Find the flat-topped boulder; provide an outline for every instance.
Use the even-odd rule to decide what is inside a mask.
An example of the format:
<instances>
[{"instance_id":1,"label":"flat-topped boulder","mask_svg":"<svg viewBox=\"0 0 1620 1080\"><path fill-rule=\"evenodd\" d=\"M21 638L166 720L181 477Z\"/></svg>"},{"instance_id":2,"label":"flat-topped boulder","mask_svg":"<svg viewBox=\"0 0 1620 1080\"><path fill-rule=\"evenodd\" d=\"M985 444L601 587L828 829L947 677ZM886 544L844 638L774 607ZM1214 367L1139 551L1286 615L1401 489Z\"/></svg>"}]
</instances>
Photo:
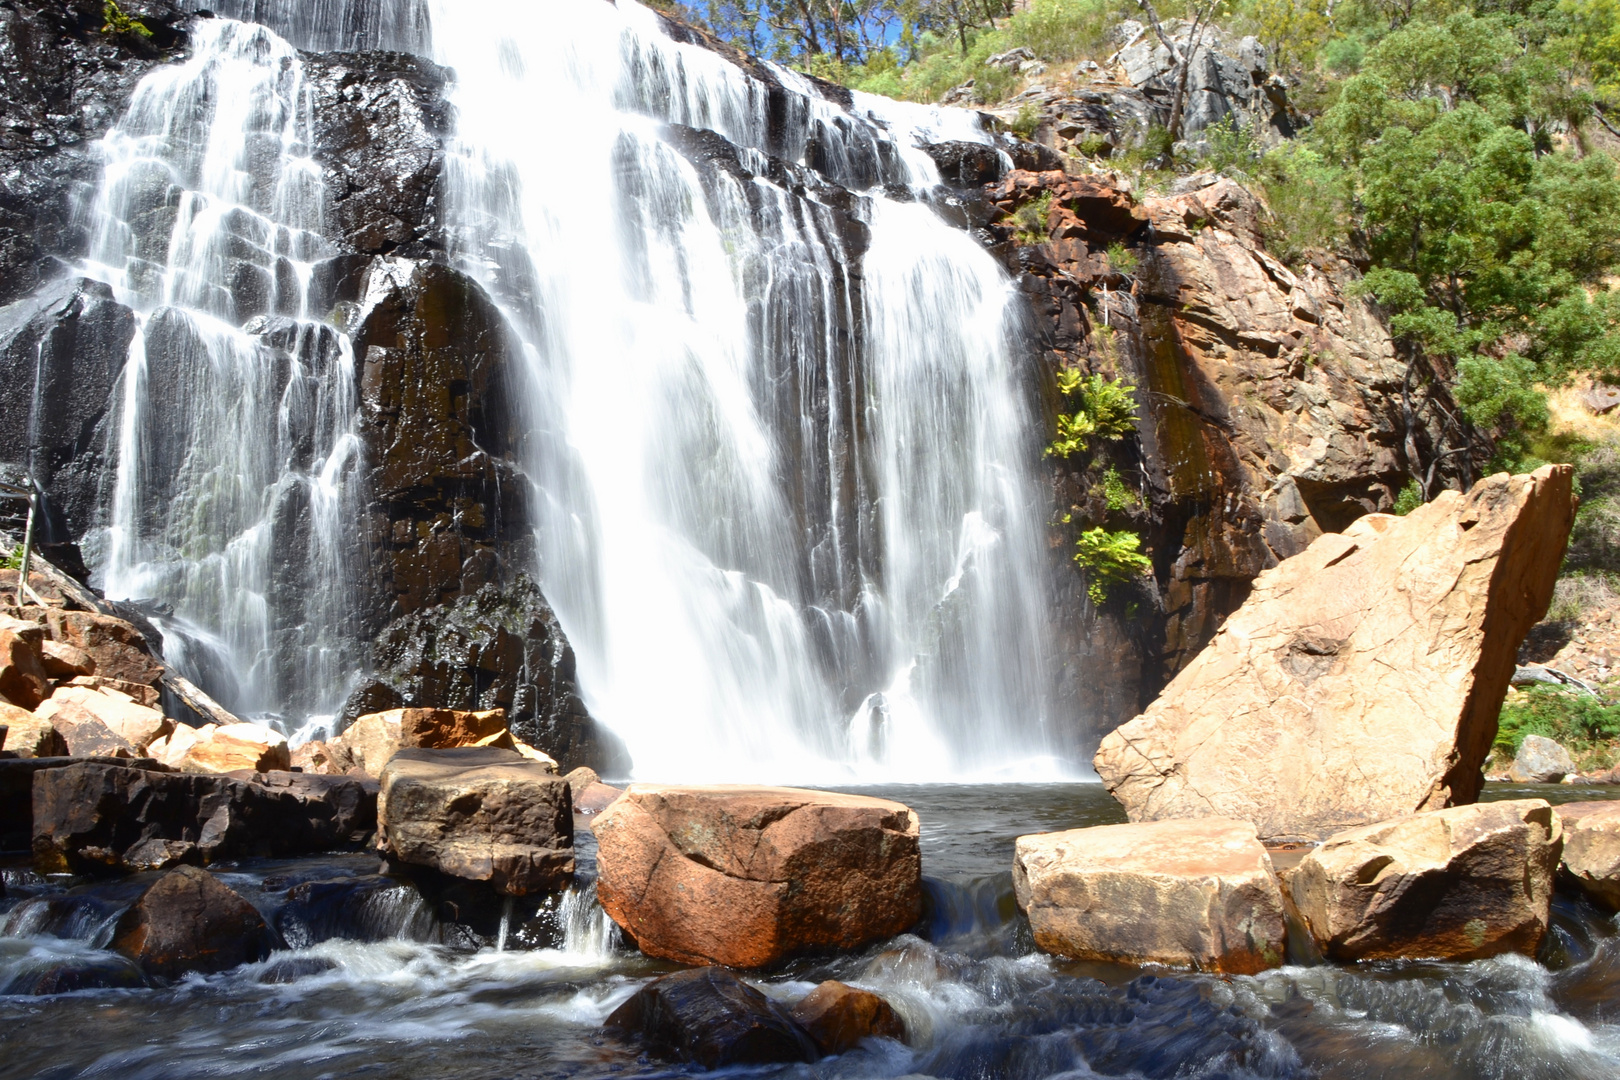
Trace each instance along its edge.
<instances>
[{"instance_id":1,"label":"flat-topped boulder","mask_svg":"<svg viewBox=\"0 0 1620 1080\"><path fill-rule=\"evenodd\" d=\"M404 748L439 749L488 746L515 751L556 771L556 761L515 740L508 727L505 710L499 709L475 711L438 708L398 708L360 716L343 732L328 752L330 757L379 777L395 753Z\"/></svg>"},{"instance_id":2,"label":"flat-topped boulder","mask_svg":"<svg viewBox=\"0 0 1620 1080\"><path fill-rule=\"evenodd\" d=\"M1611 910L1620 911L1620 801L1604 800L1569 803L1553 808L1565 833L1560 866L1566 876L1591 898Z\"/></svg>"},{"instance_id":3,"label":"flat-topped boulder","mask_svg":"<svg viewBox=\"0 0 1620 1080\"><path fill-rule=\"evenodd\" d=\"M339 777L304 777L298 774L248 774L247 779L160 771L105 763L43 760L0 764L34 767L31 793L32 847L37 865L44 871L89 874L125 873L182 862L203 863L247 856L281 856L357 849L373 830L375 793L360 781Z\"/></svg>"},{"instance_id":4,"label":"flat-topped boulder","mask_svg":"<svg viewBox=\"0 0 1620 1080\"><path fill-rule=\"evenodd\" d=\"M1571 468L1559 465L1516 477L1500 474L1480 480L1467 495L1447 491L1405 517L1367 515L1258 576L1248 599L1147 710L1103 739L1095 758L1096 771L1135 822L1211 815L1251 821L1266 840L1319 840L1346 828L1476 800L1520 640L1547 609L1572 521Z\"/></svg>"},{"instance_id":5,"label":"flat-topped boulder","mask_svg":"<svg viewBox=\"0 0 1620 1080\"><path fill-rule=\"evenodd\" d=\"M1270 859L1252 824L1219 817L1102 826L1019 837L1015 847L1014 884L1018 904L1028 915L1038 948L1068 958L1131 964L1153 964L1248 975L1285 962L1286 930L1283 900Z\"/></svg>"},{"instance_id":6,"label":"flat-topped boulder","mask_svg":"<svg viewBox=\"0 0 1620 1080\"><path fill-rule=\"evenodd\" d=\"M771 964L798 953L858 947L909 930L921 913L919 822L915 813L900 803L868 797L788 788L740 786L670 786L635 784L601 813L592 826L598 842L598 900L645 954L688 963L750 968Z\"/></svg>"},{"instance_id":7,"label":"flat-topped boulder","mask_svg":"<svg viewBox=\"0 0 1620 1080\"><path fill-rule=\"evenodd\" d=\"M403 748L394 753L382 773L379 803L379 843L388 857L400 863L426 867L454 877L483 882L510 896L558 891L570 883L574 870L572 809L568 781L515 751L493 747L463 747L442 749Z\"/></svg>"},{"instance_id":8,"label":"flat-topped boulder","mask_svg":"<svg viewBox=\"0 0 1620 1080\"><path fill-rule=\"evenodd\" d=\"M1554 879L1565 837L1559 818L1544 800L1534 799L1479 804L1418 814L1338 833L1306 856L1288 878L1293 904L1323 954L1333 960L1352 961L1404 958L1476 959L1511 952L1534 956L1548 928Z\"/></svg>"},{"instance_id":9,"label":"flat-topped boulder","mask_svg":"<svg viewBox=\"0 0 1620 1080\"><path fill-rule=\"evenodd\" d=\"M193 730L190 734L195 739L178 757L176 766L184 772L224 774L240 770L267 771L290 769L291 753L285 736L264 725L242 722ZM165 752L165 759L174 759L176 747L171 743Z\"/></svg>"}]
</instances>

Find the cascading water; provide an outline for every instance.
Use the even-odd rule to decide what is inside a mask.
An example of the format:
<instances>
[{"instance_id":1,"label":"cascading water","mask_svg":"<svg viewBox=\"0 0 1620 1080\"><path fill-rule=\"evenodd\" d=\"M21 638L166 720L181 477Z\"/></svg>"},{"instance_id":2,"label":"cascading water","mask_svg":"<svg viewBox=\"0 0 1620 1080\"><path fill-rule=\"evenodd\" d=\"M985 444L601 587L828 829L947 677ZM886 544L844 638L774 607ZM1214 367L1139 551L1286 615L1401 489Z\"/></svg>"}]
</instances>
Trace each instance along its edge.
<instances>
[{"instance_id":1,"label":"cascading water","mask_svg":"<svg viewBox=\"0 0 1620 1080\"><path fill-rule=\"evenodd\" d=\"M574 647L590 711L627 740L639 772L695 779L931 779L1052 773L1068 747L1051 729L1037 432L1019 392L1012 284L991 257L928 206L939 180L922 142L985 139L974 118L857 95L843 103L786 69L746 72L707 49L672 41L654 13L633 3L460 1L432 12L434 58L453 70L457 129L443 177L446 235L453 260L487 286L516 330L532 369L530 477L537 491L538 575ZM198 19L190 61L147 78L109 139L92 264L143 316L128 375L113 515L95 556L110 595L168 602L180 627L169 656L238 710L300 718L336 711L359 656L360 507L364 507L349 338L310 310L312 267L325 256L320 172L310 155L309 97L297 51L264 27ZM418 6L329 2L318 15L276 0L244 0L232 13L265 19L303 44L422 45L429 20Z\"/></svg>"},{"instance_id":2,"label":"cascading water","mask_svg":"<svg viewBox=\"0 0 1620 1080\"><path fill-rule=\"evenodd\" d=\"M88 271L107 280L139 316L125 381L110 523L87 544L109 596L157 600L173 606L174 619L162 619L168 660L196 674L228 707L251 714L332 712L341 700L360 645L348 614L353 540L343 535L355 518L353 360L346 335L313 317L308 305L312 267L334 252L320 234L324 183L309 153L309 100L297 51L264 27L206 18L196 22L190 59L146 77L105 142L106 172L91 214L95 231ZM277 567L300 566L302 581L278 580Z\"/></svg>"},{"instance_id":3,"label":"cascading water","mask_svg":"<svg viewBox=\"0 0 1620 1080\"><path fill-rule=\"evenodd\" d=\"M1021 766L1048 751L1040 503L1031 473L1038 451L1030 417L1017 394L1010 282L990 257L920 201L939 181L920 140L983 137L966 113L949 132L922 132L915 123L950 124L941 114L858 96L851 110L826 100L808 80L778 69L771 87L704 49L670 41L651 12L634 4L459 2L434 9L435 58L458 73L452 96L460 119L447 182L453 251L502 303L530 347L544 439L530 468L548 511L540 536L542 582L574 644L591 710L626 738L642 771L693 778L832 777L859 774L940 778Z\"/></svg>"}]
</instances>

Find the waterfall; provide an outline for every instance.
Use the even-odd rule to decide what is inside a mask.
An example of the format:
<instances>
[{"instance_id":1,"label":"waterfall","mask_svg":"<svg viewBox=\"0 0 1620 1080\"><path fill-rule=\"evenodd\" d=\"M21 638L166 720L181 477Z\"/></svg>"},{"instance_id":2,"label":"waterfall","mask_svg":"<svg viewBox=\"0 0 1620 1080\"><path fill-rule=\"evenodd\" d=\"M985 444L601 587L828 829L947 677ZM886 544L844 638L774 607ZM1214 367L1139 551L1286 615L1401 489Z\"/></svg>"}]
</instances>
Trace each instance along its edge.
<instances>
[{"instance_id":1,"label":"waterfall","mask_svg":"<svg viewBox=\"0 0 1620 1080\"><path fill-rule=\"evenodd\" d=\"M652 12L635 4L443 0L433 10L435 59L457 73L452 97L460 119L447 185L452 246L462 266L487 284L526 341L541 399L533 404L544 439L530 469L548 511L540 539L542 583L574 645L591 711L626 738L643 772L694 778L935 779L1019 768L1049 751L1041 504L1033 471L1039 452L1031 416L1018 396L1011 282L990 256L925 204L939 178L920 141L986 138L971 117L856 95L847 109L792 72L774 68L775 87L702 48L671 41ZM724 136L720 150L694 128Z\"/></svg>"},{"instance_id":2,"label":"waterfall","mask_svg":"<svg viewBox=\"0 0 1620 1080\"><path fill-rule=\"evenodd\" d=\"M169 603L184 666L236 708L297 719L334 712L365 649L353 610L364 567L357 531L365 503L347 322L317 310L310 283L329 254L301 60L293 46L417 48L452 70L457 126L442 178L446 243L455 266L482 283L507 316L531 370L526 471L534 487L537 574L577 654L580 685L593 715L627 740L639 775L699 780L896 781L1061 775L1068 740L1052 710L1039 433L1018 372L1027 361L1012 281L989 254L935 210L940 180L923 143L988 139L972 114L840 93L778 66L738 67L711 50L671 39L657 14L631 0L430 0L427 7L362 0L234 0L219 11L271 25L197 19L190 60L148 76L108 140L90 264L141 316L126 381L113 510L91 553L108 593Z\"/></svg>"},{"instance_id":3,"label":"waterfall","mask_svg":"<svg viewBox=\"0 0 1620 1080\"><path fill-rule=\"evenodd\" d=\"M204 18L195 24L190 58L144 78L124 115L104 140L105 173L90 215L94 232L87 268L136 311L138 326L126 370L110 521L86 546L108 596L160 601L166 658L204 682L229 707L251 715L333 713L361 651L348 614L356 504L353 358L347 336L309 310L312 269L335 251L321 235L323 182L309 151L309 99L297 51L264 27Z\"/></svg>"}]
</instances>

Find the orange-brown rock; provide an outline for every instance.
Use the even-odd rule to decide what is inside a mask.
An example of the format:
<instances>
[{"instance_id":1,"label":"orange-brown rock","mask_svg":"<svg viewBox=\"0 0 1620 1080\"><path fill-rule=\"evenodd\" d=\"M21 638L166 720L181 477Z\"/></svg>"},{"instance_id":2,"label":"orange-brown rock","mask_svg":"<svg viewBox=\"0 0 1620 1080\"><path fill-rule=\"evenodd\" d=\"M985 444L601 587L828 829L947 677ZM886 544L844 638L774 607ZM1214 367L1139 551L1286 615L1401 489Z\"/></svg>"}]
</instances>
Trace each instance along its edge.
<instances>
[{"instance_id":1,"label":"orange-brown rock","mask_svg":"<svg viewBox=\"0 0 1620 1080\"><path fill-rule=\"evenodd\" d=\"M1475 800L1521 638L1546 611L1574 513L1569 466L1546 466L1531 475L1487 477L1466 495L1447 491L1406 517L1366 516L1258 577L1251 595L1206 648L1144 713L1105 737L1094 759L1098 774L1134 821L1213 815L1253 821L1264 839L1319 840L1345 828Z\"/></svg>"},{"instance_id":2,"label":"orange-brown rock","mask_svg":"<svg viewBox=\"0 0 1620 1080\"><path fill-rule=\"evenodd\" d=\"M50 685L42 656L42 645L45 639L45 629L36 623L0 616L0 698L25 709L35 708L50 692Z\"/></svg>"},{"instance_id":3,"label":"orange-brown rock","mask_svg":"<svg viewBox=\"0 0 1620 1080\"><path fill-rule=\"evenodd\" d=\"M899 803L867 797L787 788L718 785L686 787L635 784L601 814L592 826L598 842L598 898L607 912L646 954L688 963L757 968L806 951L854 948L908 930L922 911L917 814Z\"/></svg>"},{"instance_id":4,"label":"orange-brown rock","mask_svg":"<svg viewBox=\"0 0 1620 1080\"><path fill-rule=\"evenodd\" d=\"M344 731L337 741L349 754L352 764L379 778L394 753L403 748L444 749L464 746L497 745L504 749L517 749L507 727L504 709L475 711L426 708L399 708L360 716Z\"/></svg>"},{"instance_id":5,"label":"orange-brown rock","mask_svg":"<svg viewBox=\"0 0 1620 1080\"><path fill-rule=\"evenodd\" d=\"M226 773L246 769L262 772L290 769L290 749L284 736L265 726L246 722L216 727L210 731L198 729L198 740L185 751L177 766L183 771L190 773Z\"/></svg>"},{"instance_id":6,"label":"orange-brown rock","mask_svg":"<svg viewBox=\"0 0 1620 1080\"><path fill-rule=\"evenodd\" d=\"M1308 854L1288 877L1292 902L1324 956L1343 961L1412 958L1476 959L1513 951L1533 956L1548 929L1554 878L1563 844L1562 824L1545 801L1535 799L1471 805L1413 815L1339 833Z\"/></svg>"},{"instance_id":7,"label":"orange-brown rock","mask_svg":"<svg viewBox=\"0 0 1620 1080\"><path fill-rule=\"evenodd\" d=\"M112 948L136 961L147 974L175 980L188 972L214 973L265 958L271 950L273 937L262 917L254 907L207 871L185 865L164 875L154 883L118 921Z\"/></svg>"},{"instance_id":8,"label":"orange-brown rock","mask_svg":"<svg viewBox=\"0 0 1620 1080\"><path fill-rule=\"evenodd\" d=\"M1015 847L1014 884L1018 904L1028 915L1038 948L1068 958L1132 964L1150 963L1247 975L1284 963L1286 934L1283 899L1269 857L1250 823L1218 817L1103 826L1019 837Z\"/></svg>"},{"instance_id":9,"label":"orange-brown rock","mask_svg":"<svg viewBox=\"0 0 1620 1080\"><path fill-rule=\"evenodd\" d=\"M400 748L383 768L378 806L378 842L390 858L468 880L488 882L497 891L515 896L558 891L571 881L574 869L572 816L568 784L545 767L504 748L467 746L441 749Z\"/></svg>"},{"instance_id":10,"label":"orange-brown rock","mask_svg":"<svg viewBox=\"0 0 1620 1080\"><path fill-rule=\"evenodd\" d=\"M790 1010L792 1018L809 1035L823 1055L840 1054L853 1049L867 1038L887 1038L904 1041L906 1037L905 1025L891 1005L878 995L831 979L821 983Z\"/></svg>"},{"instance_id":11,"label":"orange-brown rock","mask_svg":"<svg viewBox=\"0 0 1620 1080\"><path fill-rule=\"evenodd\" d=\"M52 639L46 639L41 644L42 660L47 673L54 678L70 678L93 675L95 669L95 660L86 651L65 642L59 642Z\"/></svg>"},{"instance_id":12,"label":"orange-brown rock","mask_svg":"<svg viewBox=\"0 0 1620 1080\"><path fill-rule=\"evenodd\" d=\"M67 754L74 757L135 758L139 752L135 746L96 717L82 711L76 711L76 715L57 715L48 720L64 741Z\"/></svg>"},{"instance_id":13,"label":"orange-brown rock","mask_svg":"<svg viewBox=\"0 0 1620 1080\"><path fill-rule=\"evenodd\" d=\"M174 722L164 717L161 712L138 703L126 695L110 689L92 689L81 686L60 686L36 709L37 714L58 723L94 718L127 741L136 751L144 751L154 742L169 735L175 728Z\"/></svg>"},{"instance_id":14,"label":"orange-brown rock","mask_svg":"<svg viewBox=\"0 0 1620 1080\"><path fill-rule=\"evenodd\" d=\"M1610 910L1620 910L1620 801L1605 800L1563 804L1554 808L1563 829L1564 841L1561 858L1562 871L1587 895Z\"/></svg>"},{"instance_id":15,"label":"orange-brown rock","mask_svg":"<svg viewBox=\"0 0 1620 1080\"><path fill-rule=\"evenodd\" d=\"M139 684L152 685L164 674L164 665L150 654L145 638L133 624L115 617L94 612L50 609L46 616L52 638L81 650L95 660L95 674Z\"/></svg>"},{"instance_id":16,"label":"orange-brown rock","mask_svg":"<svg viewBox=\"0 0 1620 1080\"><path fill-rule=\"evenodd\" d=\"M8 727L5 749L22 757L46 757L67 755L67 745L50 721L34 713L16 706L0 702L0 723Z\"/></svg>"},{"instance_id":17,"label":"orange-brown rock","mask_svg":"<svg viewBox=\"0 0 1620 1080\"><path fill-rule=\"evenodd\" d=\"M302 744L291 751L291 766L307 773L333 775L344 775L354 764L352 757L342 744L316 740Z\"/></svg>"}]
</instances>

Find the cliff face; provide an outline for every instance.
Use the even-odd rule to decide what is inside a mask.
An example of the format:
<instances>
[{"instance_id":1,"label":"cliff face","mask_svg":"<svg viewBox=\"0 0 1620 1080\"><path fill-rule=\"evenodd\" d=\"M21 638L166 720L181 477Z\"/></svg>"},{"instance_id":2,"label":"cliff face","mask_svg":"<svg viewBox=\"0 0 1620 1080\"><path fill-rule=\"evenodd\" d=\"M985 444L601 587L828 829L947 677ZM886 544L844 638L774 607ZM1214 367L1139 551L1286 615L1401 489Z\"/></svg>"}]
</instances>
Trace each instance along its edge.
<instances>
[{"instance_id":1,"label":"cliff face","mask_svg":"<svg viewBox=\"0 0 1620 1080\"><path fill-rule=\"evenodd\" d=\"M1109 179L1066 175L1048 147L1009 142L1009 159L977 143L930 147L952 189L934 207L1002 257L1028 302L1028 389L1053 422L1059 368L1121 376L1139 388L1138 435L1048 465L1055 656L1063 692L1059 715L1086 756L1100 735L1139 711L1242 601L1255 574L1369 510L1389 508L1405 477L1399 367L1375 312L1342 292L1354 269L1328 259L1290 270L1263 250L1258 203L1233 182L1206 178L1179 194L1139 200ZM342 633L365 644L358 663L369 668L343 713L407 703L510 708L523 734L561 759L623 771L623 752L594 728L580 698L571 649L545 599L521 575L533 565L531 487L520 463L534 456L524 366L498 305L444 256L441 177L452 116L444 94L451 73L404 53L300 53L313 103L315 156L324 178L328 256L315 266L309 306L330 315L315 329L284 308L283 267L244 255L227 269L238 319L263 347L280 386L337 370L339 326L350 335L366 502L348 554L360 596ZM0 303L0 460L33 463L51 498L53 540L75 541L108 524L124 364L137 319L101 284L59 275L87 250L85 203L100 169L89 143L115 121L144 72L186 56L186 18L162 3L124 5L154 28L152 39L101 33L100 4L0 3L0 106L25 121L0 134ZM748 157L832 233L855 273L821 285L855 296L865 236L857 199L837 183L875 183L880 162L827 161L784 120L770 130L780 156ZM299 599L322 585L306 557L313 514L307 485L280 486L269 516L273 646L289 672L311 626ZM815 493L857 488L859 364L838 352L835 381L806 400L762 404L805 418L805 444L837 445L839 468L792 506L806 536L828 516ZM1078 529L1095 524L1140 532L1155 574L1095 607L1070 556ZM737 148L712 131L670 128L670 141L706 179L747 174ZM183 396L184 371L165 367L160 316L148 331L147 378ZM841 500L847 561L866 560L860 499ZM1040 243L1016 231L1010 216L1050 196ZM1139 263L1127 273L1104 254L1118 243ZM844 350L859 328L837 325L826 336ZM307 690L289 678L281 697L295 707ZM855 597L827 595L829 606L848 609ZM769 385L800 386L794 370Z\"/></svg>"},{"instance_id":2,"label":"cliff face","mask_svg":"<svg viewBox=\"0 0 1620 1080\"><path fill-rule=\"evenodd\" d=\"M1030 304L1032 334L1044 358L1043 380L1065 367L1124 379L1138 388L1139 417L1137 437L1050 463L1055 512L1051 541L1060 591L1059 616L1067 683L1074 693L1099 703L1093 715L1099 733L1134 715L1183 667L1246 596L1256 574L1370 511L1388 511L1408 478L1401 389L1405 372L1381 319L1368 303L1345 295L1356 269L1325 255L1293 269L1266 252L1261 235L1264 206L1238 183L1204 174L1182 180L1180 193L1135 199L1112 179L1015 170L979 189L994 213L988 239L999 243ZM1069 563L1077 530L1095 525L1137 531L1154 563L1152 582L1119 591L1099 610L1085 600L1078 571ZM1043 242L1018 244L1010 215L1049 195ZM1434 402L1420 402L1416 436L1425 444ZM1109 499L1103 482L1112 468L1130 494ZM1041 388L1051 414L1062 407L1049 380Z\"/></svg>"}]
</instances>

